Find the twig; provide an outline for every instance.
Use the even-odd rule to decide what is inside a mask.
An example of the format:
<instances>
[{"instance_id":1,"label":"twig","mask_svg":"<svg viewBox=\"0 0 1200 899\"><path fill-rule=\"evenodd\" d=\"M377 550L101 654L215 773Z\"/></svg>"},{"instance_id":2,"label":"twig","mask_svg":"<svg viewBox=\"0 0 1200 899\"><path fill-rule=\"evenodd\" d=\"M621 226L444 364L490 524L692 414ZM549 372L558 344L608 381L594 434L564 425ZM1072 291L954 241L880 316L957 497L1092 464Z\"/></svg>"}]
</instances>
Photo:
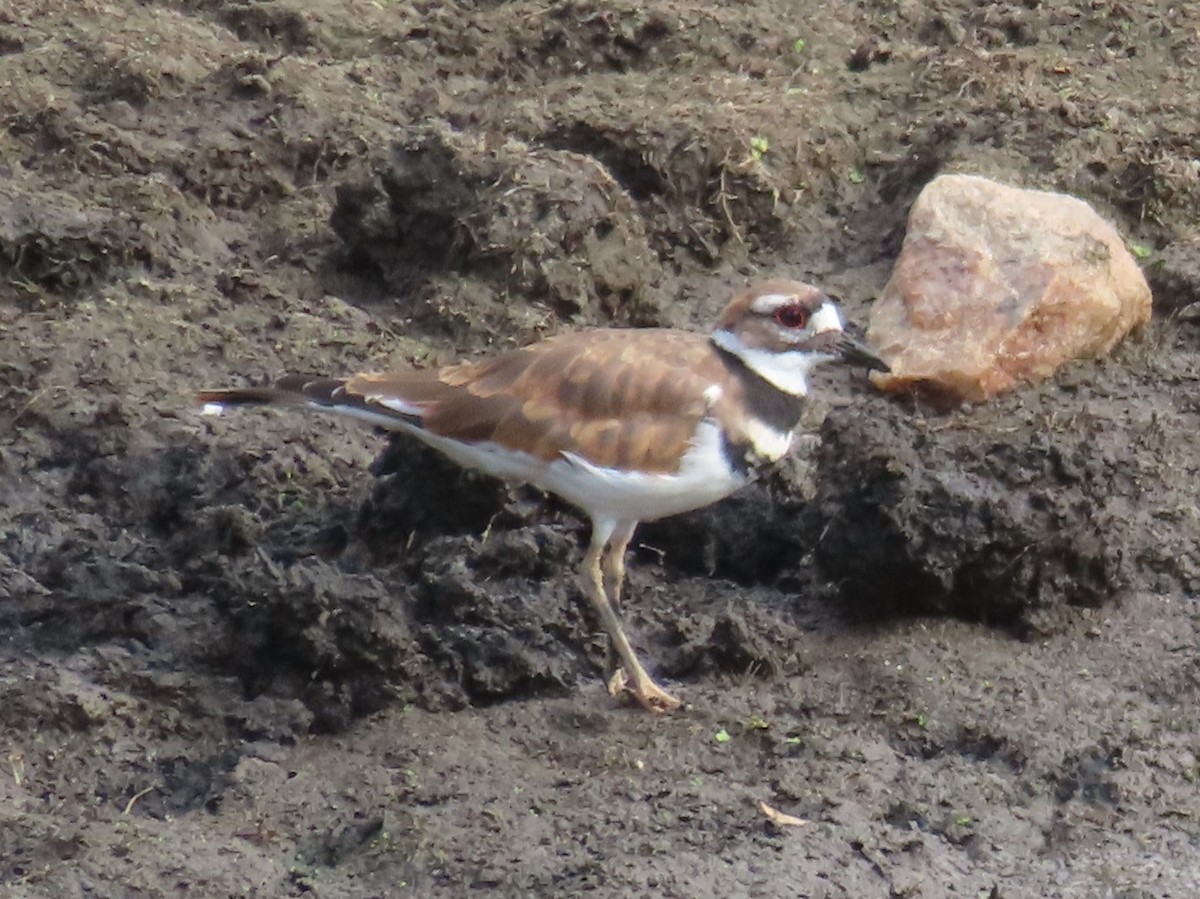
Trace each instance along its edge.
<instances>
[{"instance_id":1,"label":"twig","mask_svg":"<svg viewBox=\"0 0 1200 899\"><path fill-rule=\"evenodd\" d=\"M139 799L156 790L159 785L152 785L135 794L130 798L123 811L123 815L127 816L131 814L133 808Z\"/></svg>"},{"instance_id":2,"label":"twig","mask_svg":"<svg viewBox=\"0 0 1200 899\"><path fill-rule=\"evenodd\" d=\"M729 157L728 152L721 164L721 171L719 181L718 203L724 214L732 234L739 244L746 245L744 241L730 211L728 200L731 195L727 190L726 179Z\"/></svg>"}]
</instances>

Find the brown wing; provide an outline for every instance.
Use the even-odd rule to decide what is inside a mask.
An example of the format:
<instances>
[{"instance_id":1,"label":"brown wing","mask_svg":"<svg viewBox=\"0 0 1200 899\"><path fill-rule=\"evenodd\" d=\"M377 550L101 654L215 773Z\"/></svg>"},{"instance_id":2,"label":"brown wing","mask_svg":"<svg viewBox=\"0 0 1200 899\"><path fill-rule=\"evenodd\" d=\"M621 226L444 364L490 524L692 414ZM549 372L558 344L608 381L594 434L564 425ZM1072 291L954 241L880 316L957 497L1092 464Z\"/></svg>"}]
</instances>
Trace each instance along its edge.
<instances>
[{"instance_id":1,"label":"brown wing","mask_svg":"<svg viewBox=\"0 0 1200 899\"><path fill-rule=\"evenodd\" d=\"M410 371L358 375L346 381L345 391L371 405L393 399L421 410L421 426L438 435L465 441L493 441L549 461L572 452L600 466L661 472L674 471L709 406L704 394L724 370L717 353L704 336L687 332L660 330L606 330L567 334L483 361L449 366L434 372Z\"/></svg>"}]
</instances>

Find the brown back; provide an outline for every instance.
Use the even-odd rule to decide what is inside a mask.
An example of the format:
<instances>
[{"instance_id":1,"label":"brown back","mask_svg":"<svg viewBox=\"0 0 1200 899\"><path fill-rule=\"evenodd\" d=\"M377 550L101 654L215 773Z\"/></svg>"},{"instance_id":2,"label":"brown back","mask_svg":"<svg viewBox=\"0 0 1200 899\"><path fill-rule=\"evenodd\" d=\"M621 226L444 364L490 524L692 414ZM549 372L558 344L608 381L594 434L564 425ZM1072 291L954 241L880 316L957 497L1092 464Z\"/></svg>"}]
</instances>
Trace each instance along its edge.
<instances>
[{"instance_id":1,"label":"brown back","mask_svg":"<svg viewBox=\"0 0 1200 899\"><path fill-rule=\"evenodd\" d=\"M657 472L674 472L698 425L710 411L704 390L729 378L725 360L704 335L672 330L639 329L586 331L564 335L483 361L453 365L434 371L406 371L358 375L346 381L346 393L368 400L393 396L423 408L422 425L432 433L464 441L493 441L549 461L571 452L601 466Z\"/></svg>"}]
</instances>

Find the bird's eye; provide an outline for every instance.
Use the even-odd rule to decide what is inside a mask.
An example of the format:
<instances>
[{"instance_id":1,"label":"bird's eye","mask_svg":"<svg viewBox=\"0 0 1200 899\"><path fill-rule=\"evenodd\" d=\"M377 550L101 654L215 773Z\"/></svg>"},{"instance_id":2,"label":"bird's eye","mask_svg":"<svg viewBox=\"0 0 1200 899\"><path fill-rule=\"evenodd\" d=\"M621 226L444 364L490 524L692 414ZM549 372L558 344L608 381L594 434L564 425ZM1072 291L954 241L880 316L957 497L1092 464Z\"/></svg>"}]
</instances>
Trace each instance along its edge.
<instances>
[{"instance_id":1,"label":"bird's eye","mask_svg":"<svg viewBox=\"0 0 1200 899\"><path fill-rule=\"evenodd\" d=\"M791 329L803 328L808 323L809 313L804 307L796 304L780 306L774 313L774 319L780 326Z\"/></svg>"}]
</instances>

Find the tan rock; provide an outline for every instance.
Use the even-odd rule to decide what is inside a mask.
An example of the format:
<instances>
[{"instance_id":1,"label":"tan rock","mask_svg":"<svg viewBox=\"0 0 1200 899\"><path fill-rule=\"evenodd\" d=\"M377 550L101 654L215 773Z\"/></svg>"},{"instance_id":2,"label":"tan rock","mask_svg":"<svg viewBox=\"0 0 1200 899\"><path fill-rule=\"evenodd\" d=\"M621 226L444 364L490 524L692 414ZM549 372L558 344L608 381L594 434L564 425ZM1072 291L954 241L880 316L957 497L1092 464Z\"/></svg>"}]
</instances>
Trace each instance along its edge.
<instances>
[{"instance_id":1,"label":"tan rock","mask_svg":"<svg viewBox=\"0 0 1200 899\"><path fill-rule=\"evenodd\" d=\"M925 187L911 210L904 245L890 279L871 311L867 338L893 368L891 374L875 375L877 385L888 391L917 390L931 397L959 401L979 401L1023 383L1044 379L1070 359L1105 356L1132 328L1150 320L1151 294L1144 276L1116 230L1087 203L1067 195L1010 187L978 176L942 175Z\"/></svg>"}]
</instances>

